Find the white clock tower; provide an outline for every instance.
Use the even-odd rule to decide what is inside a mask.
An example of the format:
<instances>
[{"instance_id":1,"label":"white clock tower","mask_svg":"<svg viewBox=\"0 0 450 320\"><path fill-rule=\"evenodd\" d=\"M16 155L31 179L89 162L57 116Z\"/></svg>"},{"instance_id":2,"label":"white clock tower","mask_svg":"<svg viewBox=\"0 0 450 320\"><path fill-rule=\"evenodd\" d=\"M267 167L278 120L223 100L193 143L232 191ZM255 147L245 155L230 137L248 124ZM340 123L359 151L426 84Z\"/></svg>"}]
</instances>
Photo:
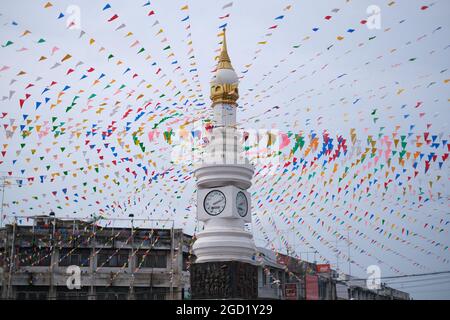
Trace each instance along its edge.
<instances>
[{"instance_id":1,"label":"white clock tower","mask_svg":"<svg viewBox=\"0 0 450 320\"><path fill-rule=\"evenodd\" d=\"M252 234L245 230L245 223L251 223L251 203L250 194L246 191L252 184L251 180L254 173L254 169L245 156L242 138L236 127L236 114L238 94L238 77L232 66L227 50L225 31L224 29L223 41L216 72L211 82L211 93L212 107L214 112L212 133L200 166L194 170L194 174L197 179L197 214L198 220L204 222L204 229L198 233L193 248L196 260L191 269L191 281L193 288L200 284L192 282L197 278L201 279L202 275L195 276L196 270L210 270L203 273L212 277L211 281L225 288L231 284L220 283L216 277L220 278L220 272L213 267L219 262L221 266L229 266L224 262L231 262L228 272L222 273L221 277L228 277L236 281L251 282L251 286L258 286L254 282L256 269L254 257L255 253L255 247ZM239 289L241 294L235 292L231 294L224 293L215 295L206 289L200 293L195 291L204 290L192 288L193 298L205 296L220 298L255 298L254 293L255 288ZM251 294L242 294L243 290L250 290ZM214 272L218 272L218 276L214 277ZM217 288L211 290L217 293Z\"/></svg>"}]
</instances>

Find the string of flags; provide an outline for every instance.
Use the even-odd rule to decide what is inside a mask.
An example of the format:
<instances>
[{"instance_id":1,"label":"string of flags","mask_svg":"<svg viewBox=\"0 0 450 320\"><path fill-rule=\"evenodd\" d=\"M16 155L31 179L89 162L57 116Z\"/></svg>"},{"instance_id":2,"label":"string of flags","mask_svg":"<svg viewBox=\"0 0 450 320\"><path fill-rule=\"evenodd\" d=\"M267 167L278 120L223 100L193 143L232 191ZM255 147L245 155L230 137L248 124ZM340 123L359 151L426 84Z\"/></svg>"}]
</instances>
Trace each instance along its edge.
<instances>
[{"instance_id":1,"label":"string of flags","mask_svg":"<svg viewBox=\"0 0 450 320\"><path fill-rule=\"evenodd\" d=\"M366 34L368 19L350 15L352 1L345 1L341 8L333 7L319 13L311 25L303 26L296 41L281 49L275 48L276 40L289 32L289 25L306 14L301 6L283 5L270 12L270 23L256 33L261 37L250 41L257 48L238 69L242 88L238 110L243 150L256 167L252 190L254 230L275 252L288 248L295 254L296 243L318 252L321 261L330 261L337 255L344 260L350 259L347 253L335 247L334 238L347 240L353 253L352 262L363 273L368 261L381 264L395 274L404 273L391 258L423 271L430 271L425 258L445 266L450 263L446 206L448 160L450 147L448 131L440 123L449 99L446 95L450 81L447 68L442 64L425 72L416 66L447 55L450 46L443 45L445 32L442 20L432 21L441 3L422 3L408 11L402 10L401 4L391 1L384 9L396 17L376 32ZM153 2L143 1L132 9L145 20L147 38L142 38L119 8L108 2L93 7L101 24L118 42L104 43L89 29L73 30L74 23L66 24L67 13L55 3L45 2L36 15L54 22L89 53L82 57L46 29L32 29L27 22L0 16L8 32L0 47L3 59L0 68L2 91L0 95L0 172L10 184L5 193L3 221L12 222L14 217L44 214L53 209L58 216L87 218L95 216L125 217L131 212L140 212L145 217L174 219L181 226L194 231L195 219L194 160L199 158L208 142L212 128L209 103L204 94L202 78L214 70L200 61L195 33L198 22L192 2L186 2L174 9L174 15L169 21ZM215 31L220 39L224 29L233 30L239 3L226 1L217 6ZM183 32L182 47L166 30L172 23ZM370 79L372 74L390 74L385 84ZM418 26L399 41L391 41L412 24ZM30 68L20 62L28 58L39 68ZM45 253L35 252L29 259L45 259ZM133 59L144 64L147 70L136 69ZM323 86L311 87L309 82L319 78ZM329 103L317 103L322 96L330 96ZM371 55L358 58L369 46ZM269 57L274 50L280 51L275 60ZM409 74L409 81L403 81L399 74ZM294 234L291 239L284 231L287 227ZM259 130L255 141L252 126ZM118 52L129 52L126 60ZM17 223L28 223L20 217ZM420 22L429 22L422 29Z\"/></svg>"}]
</instances>

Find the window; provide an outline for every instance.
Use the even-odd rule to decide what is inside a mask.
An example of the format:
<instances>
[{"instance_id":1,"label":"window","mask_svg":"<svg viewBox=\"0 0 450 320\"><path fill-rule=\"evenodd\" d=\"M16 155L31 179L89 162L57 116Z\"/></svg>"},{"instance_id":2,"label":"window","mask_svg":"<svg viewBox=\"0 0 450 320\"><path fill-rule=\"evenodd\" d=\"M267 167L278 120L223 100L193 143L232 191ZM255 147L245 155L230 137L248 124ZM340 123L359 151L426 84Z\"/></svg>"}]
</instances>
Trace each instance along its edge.
<instances>
[{"instance_id":1,"label":"window","mask_svg":"<svg viewBox=\"0 0 450 320\"><path fill-rule=\"evenodd\" d=\"M327 282L322 280L319 280L319 296L321 300L326 300L328 295L327 292Z\"/></svg>"},{"instance_id":2,"label":"window","mask_svg":"<svg viewBox=\"0 0 450 320\"><path fill-rule=\"evenodd\" d=\"M110 231L106 230L98 230L96 233L95 237L95 241L97 245L111 245L112 243L112 242L111 238L114 237L117 232L112 234Z\"/></svg>"},{"instance_id":3,"label":"window","mask_svg":"<svg viewBox=\"0 0 450 320\"><path fill-rule=\"evenodd\" d=\"M166 296L169 292L169 288L163 287L153 287L147 288L135 287L134 289L135 295L135 299L138 300L165 300Z\"/></svg>"},{"instance_id":4,"label":"window","mask_svg":"<svg viewBox=\"0 0 450 320\"><path fill-rule=\"evenodd\" d=\"M18 256L18 266L50 266L52 251L47 247L41 248L35 247L30 248L20 248Z\"/></svg>"},{"instance_id":5,"label":"window","mask_svg":"<svg viewBox=\"0 0 450 320\"><path fill-rule=\"evenodd\" d=\"M59 254L59 266L66 266L75 265L81 267L88 267L90 263L90 249L75 249L75 250L68 248L63 248L65 249L60 249Z\"/></svg>"},{"instance_id":6,"label":"window","mask_svg":"<svg viewBox=\"0 0 450 320\"><path fill-rule=\"evenodd\" d=\"M136 264L137 262L137 267L146 268L166 268L167 266L167 251L161 250L151 250L146 255L146 251L141 251L136 254L137 259Z\"/></svg>"},{"instance_id":7,"label":"window","mask_svg":"<svg viewBox=\"0 0 450 320\"><path fill-rule=\"evenodd\" d=\"M48 299L49 287L47 286L17 286L16 289L16 299L19 300L46 300Z\"/></svg>"},{"instance_id":8,"label":"window","mask_svg":"<svg viewBox=\"0 0 450 320\"><path fill-rule=\"evenodd\" d=\"M32 247L35 243L34 239L33 234L24 232L24 233L17 234L16 240L17 246L22 247Z\"/></svg>"},{"instance_id":9,"label":"window","mask_svg":"<svg viewBox=\"0 0 450 320\"><path fill-rule=\"evenodd\" d=\"M262 285L263 287L267 285L267 276L266 271L264 268L260 270L262 270Z\"/></svg>"},{"instance_id":10,"label":"window","mask_svg":"<svg viewBox=\"0 0 450 320\"><path fill-rule=\"evenodd\" d=\"M298 286L298 295L300 300L305 300L306 298L306 284L304 279L299 279L301 280L296 283L298 283L297 288Z\"/></svg>"},{"instance_id":11,"label":"window","mask_svg":"<svg viewBox=\"0 0 450 320\"><path fill-rule=\"evenodd\" d=\"M277 280L276 277L277 274L275 270L273 269L269 269L269 284L271 288L276 287L276 283L275 281Z\"/></svg>"},{"instance_id":12,"label":"window","mask_svg":"<svg viewBox=\"0 0 450 320\"><path fill-rule=\"evenodd\" d=\"M132 242L130 241L131 233L131 229L121 229L117 230L117 228L114 232L115 236L116 235L118 236L114 238L114 241L121 242ZM119 233L118 235L116 234Z\"/></svg>"},{"instance_id":13,"label":"window","mask_svg":"<svg viewBox=\"0 0 450 320\"><path fill-rule=\"evenodd\" d=\"M88 298L89 292L89 288L87 287L83 287L80 289L75 289L71 290L66 287L57 287L56 293L57 295L57 300L87 300Z\"/></svg>"},{"instance_id":14,"label":"window","mask_svg":"<svg viewBox=\"0 0 450 320\"><path fill-rule=\"evenodd\" d=\"M150 246L151 244L151 231L147 230L136 230L134 236L134 241L135 247L142 246Z\"/></svg>"},{"instance_id":15,"label":"window","mask_svg":"<svg viewBox=\"0 0 450 320\"><path fill-rule=\"evenodd\" d=\"M280 285L284 283L283 271L282 273L282 271L278 271L278 277L279 283Z\"/></svg>"},{"instance_id":16,"label":"window","mask_svg":"<svg viewBox=\"0 0 450 320\"><path fill-rule=\"evenodd\" d=\"M117 250L106 249L102 249L98 254L97 261L97 267L124 267L128 266L129 250L120 250L116 253Z\"/></svg>"},{"instance_id":17,"label":"window","mask_svg":"<svg viewBox=\"0 0 450 320\"><path fill-rule=\"evenodd\" d=\"M96 290L96 299L99 300L126 300L128 299L128 295L129 289L128 287L97 287Z\"/></svg>"},{"instance_id":18,"label":"window","mask_svg":"<svg viewBox=\"0 0 450 320\"><path fill-rule=\"evenodd\" d=\"M6 252L4 248L0 248L0 267L7 269L6 268L7 259L6 256Z\"/></svg>"},{"instance_id":19,"label":"window","mask_svg":"<svg viewBox=\"0 0 450 320\"><path fill-rule=\"evenodd\" d=\"M183 258L182 269L183 271L187 271L189 264L190 266L189 253L187 252L183 252Z\"/></svg>"}]
</instances>

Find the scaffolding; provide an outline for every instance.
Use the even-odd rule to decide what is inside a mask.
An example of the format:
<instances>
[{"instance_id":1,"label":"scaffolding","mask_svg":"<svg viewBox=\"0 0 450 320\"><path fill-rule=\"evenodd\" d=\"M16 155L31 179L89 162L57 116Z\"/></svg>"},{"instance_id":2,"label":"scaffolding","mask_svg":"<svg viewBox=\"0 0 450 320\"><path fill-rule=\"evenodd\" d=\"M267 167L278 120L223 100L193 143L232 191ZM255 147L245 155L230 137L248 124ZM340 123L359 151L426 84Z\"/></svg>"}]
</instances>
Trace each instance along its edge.
<instances>
[{"instance_id":1,"label":"scaffolding","mask_svg":"<svg viewBox=\"0 0 450 320\"><path fill-rule=\"evenodd\" d=\"M186 235L179 229L175 229L175 223L173 219L155 219L135 218L132 214L127 218L118 218L102 217L85 221L74 218L60 219L55 217L54 212L47 216L14 216L11 223L0 229L0 236L3 243L3 287L2 297L6 299L13 299L13 279L17 272L23 274L23 269L28 270L33 267L39 267L42 260L49 259L49 264L44 271L49 278L46 284L49 288L48 299L56 299L55 267L68 256L78 249L90 250L89 261L89 268L85 271L89 277L88 294L89 300L95 296L94 288L99 279L99 270L105 269L104 264L95 268L94 263L102 250L114 250L110 258L124 250L128 252L128 261L110 273L110 286L116 278L130 275L129 280L129 297L134 297L135 290L136 276L142 281L142 262L156 252L156 247L167 253L165 272L162 277L167 276L169 285L168 299L179 299L179 291L175 292L174 287L181 288L182 276L183 250L190 247L190 237ZM29 246L34 246L40 248L46 248L49 252L41 257L46 251L39 249L38 260L22 268L20 264L20 250L16 249ZM150 286L154 281L154 271L153 266L147 275L150 279ZM140 254L141 263L136 263L137 253L143 251L145 255ZM59 256L64 250L71 250L64 257Z\"/></svg>"}]
</instances>

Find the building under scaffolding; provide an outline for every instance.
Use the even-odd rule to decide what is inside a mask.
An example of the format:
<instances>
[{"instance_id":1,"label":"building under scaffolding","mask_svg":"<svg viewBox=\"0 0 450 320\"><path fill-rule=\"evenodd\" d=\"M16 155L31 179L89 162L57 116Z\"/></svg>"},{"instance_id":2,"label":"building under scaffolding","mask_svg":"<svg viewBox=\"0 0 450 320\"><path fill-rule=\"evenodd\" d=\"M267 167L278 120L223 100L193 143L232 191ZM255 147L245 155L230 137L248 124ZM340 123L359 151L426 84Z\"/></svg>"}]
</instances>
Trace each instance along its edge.
<instances>
[{"instance_id":1,"label":"building under scaffolding","mask_svg":"<svg viewBox=\"0 0 450 320\"><path fill-rule=\"evenodd\" d=\"M191 237L183 233L181 229L168 228L116 227L111 226L111 219L106 222L85 222L77 220L62 220L47 216L41 217L27 218L29 224L21 225L15 223L8 225L0 231L0 262L2 272L1 277L1 298L6 299L177 299L182 299L189 282L189 275L187 271ZM67 280L70 275L67 270L70 265L80 266L81 289L72 290L67 287ZM149 224L150 220L140 221L133 221L138 225L142 222Z\"/></svg>"}]
</instances>

